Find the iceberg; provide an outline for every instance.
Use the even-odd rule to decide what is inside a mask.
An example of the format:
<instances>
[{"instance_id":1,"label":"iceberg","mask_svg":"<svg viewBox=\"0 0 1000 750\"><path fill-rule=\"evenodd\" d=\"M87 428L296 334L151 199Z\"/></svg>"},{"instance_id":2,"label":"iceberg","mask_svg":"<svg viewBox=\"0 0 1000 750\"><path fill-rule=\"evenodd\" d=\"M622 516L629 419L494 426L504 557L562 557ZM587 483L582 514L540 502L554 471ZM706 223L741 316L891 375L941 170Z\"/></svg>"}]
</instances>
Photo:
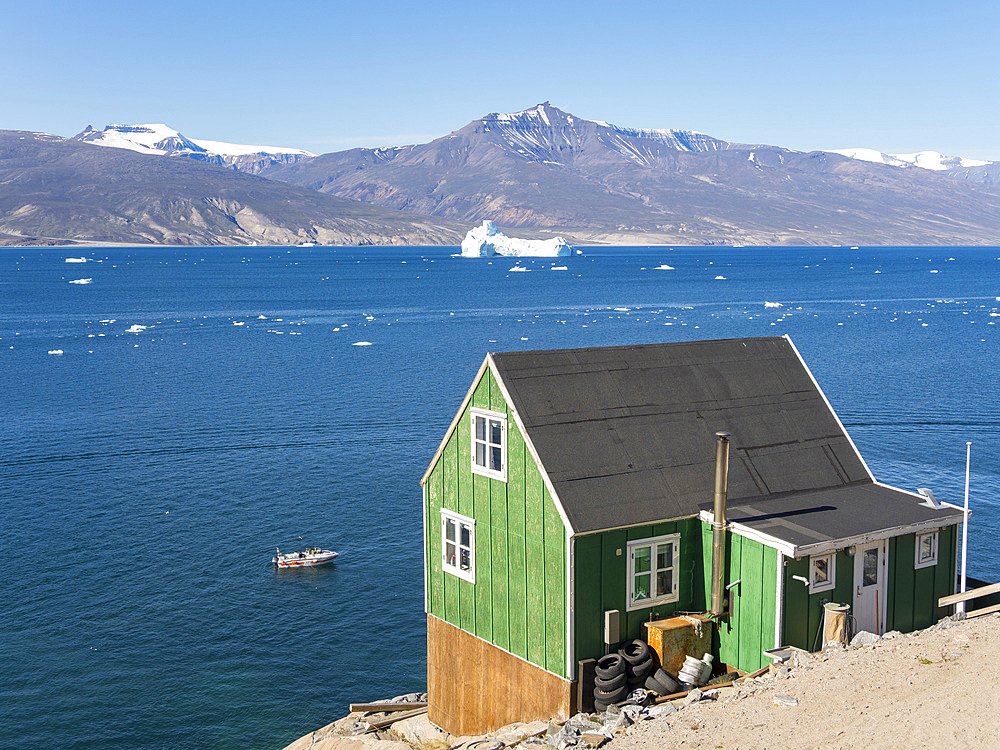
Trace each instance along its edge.
<instances>
[{"instance_id":1,"label":"iceberg","mask_svg":"<svg viewBox=\"0 0 1000 750\"><path fill-rule=\"evenodd\" d=\"M461 256L466 257L491 257L496 255L518 257L530 256L551 257L573 255L574 248L561 237L557 237L547 240L529 240L509 237L498 230L494 222L485 219L481 225L470 230L461 244Z\"/></svg>"}]
</instances>

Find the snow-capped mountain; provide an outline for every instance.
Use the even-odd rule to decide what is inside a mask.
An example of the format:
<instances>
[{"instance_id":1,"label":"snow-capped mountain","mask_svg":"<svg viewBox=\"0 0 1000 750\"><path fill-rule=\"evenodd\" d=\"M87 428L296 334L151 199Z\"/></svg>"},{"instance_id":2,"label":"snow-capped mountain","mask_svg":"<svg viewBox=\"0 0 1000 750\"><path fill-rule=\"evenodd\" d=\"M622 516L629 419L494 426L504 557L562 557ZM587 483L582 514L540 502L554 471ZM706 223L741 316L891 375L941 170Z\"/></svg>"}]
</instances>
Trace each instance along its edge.
<instances>
[{"instance_id":1,"label":"snow-capped mountain","mask_svg":"<svg viewBox=\"0 0 1000 750\"><path fill-rule=\"evenodd\" d=\"M211 140L189 138L164 124L112 124L99 131L90 126L75 136L74 140L101 146L126 149L145 154L187 157L202 161L230 166L241 171L257 173L270 166L296 162L302 159L311 158L315 155L305 150L282 147L235 144Z\"/></svg>"},{"instance_id":2,"label":"snow-capped mountain","mask_svg":"<svg viewBox=\"0 0 1000 750\"><path fill-rule=\"evenodd\" d=\"M866 148L829 149L828 153L836 153L853 159L899 167L916 167L936 171L945 171L958 168L967 168L984 166L992 162L963 157L951 156L946 156L936 151L929 150L913 153L889 154Z\"/></svg>"}]
</instances>

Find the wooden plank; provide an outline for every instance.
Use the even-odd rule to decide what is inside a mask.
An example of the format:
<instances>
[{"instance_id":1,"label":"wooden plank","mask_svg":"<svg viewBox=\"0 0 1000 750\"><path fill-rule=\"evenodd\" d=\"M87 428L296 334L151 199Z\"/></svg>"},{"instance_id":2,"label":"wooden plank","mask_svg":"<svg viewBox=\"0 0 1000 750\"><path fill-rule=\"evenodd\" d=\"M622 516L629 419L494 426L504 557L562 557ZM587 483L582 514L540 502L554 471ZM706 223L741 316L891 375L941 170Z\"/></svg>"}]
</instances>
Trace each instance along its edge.
<instances>
[{"instance_id":1,"label":"wooden plank","mask_svg":"<svg viewBox=\"0 0 1000 750\"><path fill-rule=\"evenodd\" d=\"M995 612L1000 612L1000 604L990 605L990 606L975 610L966 613L966 618L971 618Z\"/></svg>"},{"instance_id":2,"label":"wooden plank","mask_svg":"<svg viewBox=\"0 0 1000 750\"><path fill-rule=\"evenodd\" d=\"M432 613L445 618L445 607L443 574L441 562L442 553L441 546L441 519L440 512L442 500L442 477L444 473L443 466L440 462L430 476L426 485L428 489L427 532L428 555L427 561L428 606Z\"/></svg>"},{"instance_id":3,"label":"wooden plank","mask_svg":"<svg viewBox=\"0 0 1000 750\"><path fill-rule=\"evenodd\" d=\"M464 628L491 642L493 635L492 596L492 529L489 523L489 512L490 498L488 484L491 480L481 475L474 475L473 480L476 524L475 533L476 558L475 565L476 569L475 602L475 626Z\"/></svg>"},{"instance_id":4,"label":"wooden plank","mask_svg":"<svg viewBox=\"0 0 1000 750\"><path fill-rule=\"evenodd\" d=\"M426 709L428 704L423 702L395 703L384 701L379 702L365 703L353 703L349 704L349 712L353 713L376 712L394 712L419 709Z\"/></svg>"},{"instance_id":5,"label":"wooden plank","mask_svg":"<svg viewBox=\"0 0 1000 750\"><path fill-rule=\"evenodd\" d=\"M943 597L938 600L938 606L948 606L980 597L991 594L1000 593L1000 582L975 589L970 590L963 593L958 593Z\"/></svg>"},{"instance_id":6,"label":"wooden plank","mask_svg":"<svg viewBox=\"0 0 1000 750\"><path fill-rule=\"evenodd\" d=\"M777 564L778 552L773 548L764 545L761 590L761 606L762 618L760 644L759 652L775 647L776 599L776 588L775 584L778 571ZM765 663L765 658L761 652L759 655L758 668Z\"/></svg>"},{"instance_id":7,"label":"wooden plank","mask_svg":"<svg viewBox=\"0 0 1000 750\"><path fill-rule=\"evenodd\" d=\"M526 625L526 546L524 536L514 535L508 535L509 585L509 651L523 658L527 658Z\"/></svg>"},{"instance_id":8,"label":"wooden plank","mask_svg":"<svg viewBox=\"0 0 1000 750\"><path fill-rule=\"evenodd\" d=\"M916 630L928 627L936 622L934 615L936 605L934 585L935 571L933 566L914 570L913 609L913 622L912 629Z\"/></svg>"},{"instance_id":9,"label":"wooden plank","mask_svg":"<svg viewBox=\"0 0 1000 750\"><path fill-rule=\"evenodd\" d=\"M419 709L393 714L392 716L372 722L368 722L369 726L365 733L370 733L383 728L390 726L396 722L415 717L427 713L428 709L427 706Z\"/></svg>"},{"instance_id":10,"label":"wooden plank","mask_svg":"<svg viewBox=\"0 0 1000 750\"><path fill-rule=\"evenodd\" d=\"M957 527L953 526L943 529L939 534L938 561L935 567L934 598L935 605L934 616L935 622L948 614L945 608L937 604L939 598L954 593L956 579L955 570L956 562L954 545Z\"/></svg>"},{"instance_id":11,"label":"wooden plank","mask_svg":"<svg viewBox=\"0 0 1000 750\"><path fill-rule=\"evenodd\" d=\"M574 608L575 618L575 661L600 658L603 654L603 610L601 606L601 534L593 534L576 538L574 554L575 564Z\"/></svg>"},{"instance_id":12,"label":"wooden plank","mask_svg":"<svg viewBox=\"0 0 1000 750\"><path fill-rule=\"evenodd\" d=\"M510 650L509 637L509 612L510 606L508 580L508 556L506 526L493 526L491 529L492 545L491 574L492 600L492 637L491 642L505 650ZM498 484L492 479L490 484ZM506 504L504 500L504 509Z\"/></svg>"},{"instance_id":13,"label":"wooden plank","mask_svg":"<svg viewBox=\"0 0 1000 750\"><path fill-rule=\"evenodd\" d=\"M808 558L797 559L788 559L785 567L783 584L784 606L782 631L784 644L808 650L812 649L808 634L808 613L809 603L808 588L798 580L794 580L793 576L808 577Z\"/></svg>"},{"instance_id":14,"label":"wooden plank","mask_svg":"<svg viewBox=\"0 0 1000 750\"><path fill-rule=\"evenodd\" d=\"M886 583L894 588L894 612L893 627L902 632L909 632L916 628L925 627L931 624L929 620L931 612L926 613L928 620L922 627L914 619L915 613L918 609L915 599L915 588L917 584L915 573L922 572L914 570L914 535L910 534L895 539L895 578L890 580Z\"/></svg>"},{"instance_id":15,"label":"wooden plank","mask_svg":"<svg viewBox=\"0 0 1000 750\"><path fill-rule=\"evenodd\" d=\"M450 454L449 463L453 462L457 476L457 492L454 498L446 494L446 507L457 511L462 514L470 517L474 515L473 476L471 469L471 428L467 412L460 421L453 435L453 441L446 450L446 454Z\"/></svg>"},{"instance_id":16,"label":"wooden plank","mask_svg":"<svg viewBox=\"0 0 1000 750\"><path fill-rule=\"evenodd\" d=\"M529 538L526 541L526 574L527 578L526 597L526 633L527 657L529 661L540 666L545 664L545 629L546 611L545 602L544 547L541 540Z\"/></svg>"},{"instance_id":17,"label":"wooden plank","mask_svg":"<svg viewBox=\"0 0 1000 750\"><path fill-rule=\"evenodd\" d=\"M739 596L742 608L739 638L739 650L740 660L734 665L741 670L750 671L760 668L762 656L762 641L761 637L763 614L763 545L755 541L743 538L742 545Z\"/></svg>"},{"instance_id":18,"label":"wooden plank","mask_svg":"<svg viewBox=\"0 0 1000 750\"><path fill-rule=\"evenodd\" d=\"M567 672L566 657L566 575L565 534L563 524L553 501L546 490L544 494L545 532L544 548L545 556L545 605L546 609L545 642L545 667L550 671L565 677Z\"/></svg>"},{"instance_id":19,"label":"wooden plank","mask_svg":"<svg viewBox=\"0 0 1000 750\"><path fill-rule=\"evenodd\" d=\"M731 598L732 605L728 619L720 630L720 644L719 659L726 664L738 665L740 649L739 637L743 623L743 598L738 595ZM725 577L726 582L730 583L741 578L742 569L741 562L743 538L729 532L726 542L727 573ZM748 599L747 614L748 618L752 616L752 610Z\"/></svg>"}]
</instances>

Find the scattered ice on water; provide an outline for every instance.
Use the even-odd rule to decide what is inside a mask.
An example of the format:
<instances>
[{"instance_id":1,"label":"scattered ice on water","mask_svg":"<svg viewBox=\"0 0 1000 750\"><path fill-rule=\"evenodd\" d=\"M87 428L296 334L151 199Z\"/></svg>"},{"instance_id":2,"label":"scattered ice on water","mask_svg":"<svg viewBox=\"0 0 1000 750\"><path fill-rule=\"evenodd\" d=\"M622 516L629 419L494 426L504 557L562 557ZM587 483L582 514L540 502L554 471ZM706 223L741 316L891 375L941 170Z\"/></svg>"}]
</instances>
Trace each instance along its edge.
<instances>
[{"instance_id":1,"label":"scattered ice on water","mask_svg":"<svg viewBox=\"0 0 1000 750\"><path fill-rule=\"evenodd\" d=\"M233 324L235 326L244 326L245 324L245 322L241 321L234 321Z\"/></svg>"},{"instance_id":2,"label":"scattered ice on water","mask_svg":"<svg viewBox=\"0 0 1000 750\"><path fill-rule=\"evenodd\" d=\"M66 258L65 261L67 263L84 263L88 260L84 256L79 258Z\"/></svg>"},{"instance_id":3,"label":"scattered ice on water","mask_svg":"<svg viewBox=\"0 0 1000 750\"><path fill-rule=\"evenodd\" d=\"M48 350L48 354L51 355L63 355L64 353L62 349L54 349L52 350Z\"/></svg>"},{"instance_id":4,"label":"scattered ice on water","mask_svg":"<svg viewBox=\"0 0 1000 750\"><path fill-rule=\"evenodd\" d=\"M264 315L262 314L258 316L259 321L260 320L265 320L268 318Z\"/></svg>"},{"instance_id":5,"label":"scattered ice on water","mask_svg":"<svg viewBox=\"0 0 1000 750\"><path fill-rule=\"evenodd\" d=\"M128 328L125 332L135 333L139 333L146 330L148 326L138 324L134 324Z\"/></svg>"},{"instance_id":6,"label":"scattered ice on water","mask_svg":"<svg viewBox=\"0 0 1000 750\"><path fill-rule=\"evenodd\" d=\"M530 269L516 265L507 270L510 272L528 272Z\"/></svg>"},{"instance_id":7,"label":"scattered ice on water","mask_svg":"<svg viewBox=\"0 0 1000 750\"><path fill-rule=\"evenodd\" d=\"M775 302L765 301L764 304L765 308L779 308L783 306L781 302Z\"/></svg>"},{"instance_id":8,"label":"scattered ice on water","mask_svg":"<svg viewBox=\"0 0 1000 750\"><path fill-rule=\"evenodd\" d=\"M353 346L373 346L372 342L364 341L353 342Z\"/></svg>"},{"instance_id":9,"label":"scattered ice on water","mask_svg":"<svg viewBox=\"0 0 1000 750\"><path fill-rule=\"evenodd\" d=\"M675 268L669 265L665 264L661 264L661 265L655 267L653 270L675 270Z\"/></svg>"},{"instance_id":10,"label":"scattered ice on water","mask_svg":"<svg viewBox=\"0 0 1000 750\"><path fill-rule=\"evenodd\" d=\"M564 271L568 270L568 266L553 266L549 269L552 271Z\"/></svg>"},{"instance_id":11,"label":"scattered ice on water","mask_svg":"<svg viewBox=\"0 0 1000 750\"><path fill-rule=\"evenodd\" d=\"M69 281L70 284L85 285L92 283L92 278L82 278L78 279Z\"/></svg>"},{"instance_id":12,"label":"scattered ice on water","mask_svg":"<svg viewBox=\"0 0 1000 750\"><path fill-rule=\"evenodd\" d=\"M715 277L715 280L726 280L726 277L722 275L718 275Z\"/></svg>"},{"instance_id":13,"label":"scattered ice on water","mask_svg":"<svg viewBox=\"0 0 1000 750\"><path fill-rule=\"evenodd\" d=\"M933 269L929 271L931 272L929 273L935 273L933 274L939 273L939 271L935 269Z\"/></svg>"}]
</instances>

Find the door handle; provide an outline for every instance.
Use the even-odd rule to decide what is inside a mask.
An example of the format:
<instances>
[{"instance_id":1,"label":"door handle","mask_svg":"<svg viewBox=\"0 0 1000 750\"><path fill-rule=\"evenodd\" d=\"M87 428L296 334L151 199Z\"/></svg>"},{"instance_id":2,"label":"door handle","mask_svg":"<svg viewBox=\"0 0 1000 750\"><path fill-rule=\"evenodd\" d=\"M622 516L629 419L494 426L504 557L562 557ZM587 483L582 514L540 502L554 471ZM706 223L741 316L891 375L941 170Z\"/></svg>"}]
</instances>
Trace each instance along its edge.
<instances>
[{"instance_id":1,"label":"door handle","mask_svg":"<svg viewBox=\"0 0 1000 750\"><path fill-rule=\"evenodd\" d=\"M861 594L861 585L858 585L857 588L856 596L860 598Z\"/></svg>"}]
</instances>

